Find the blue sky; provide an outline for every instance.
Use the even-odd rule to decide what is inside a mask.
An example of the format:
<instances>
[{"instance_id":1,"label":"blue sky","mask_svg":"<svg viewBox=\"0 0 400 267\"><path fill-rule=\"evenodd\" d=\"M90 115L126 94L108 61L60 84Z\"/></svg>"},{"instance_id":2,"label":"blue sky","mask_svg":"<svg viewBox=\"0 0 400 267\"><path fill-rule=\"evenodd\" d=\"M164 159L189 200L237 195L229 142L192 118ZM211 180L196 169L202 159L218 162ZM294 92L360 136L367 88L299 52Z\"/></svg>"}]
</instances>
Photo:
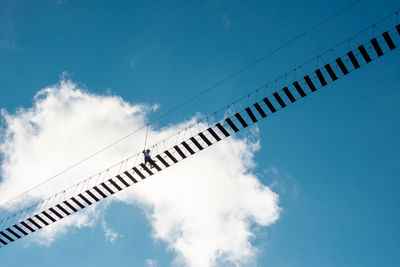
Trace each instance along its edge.
<instances>
[{"instance_id":1,"label":"blue sky","mask_svg":"<svg viewBox=\"0 0 400 267\"><path fill-rule=\"evenodd\" d=\"M30 107L37 91L58 82L64 70L72 80L96 94L117 95L131 103L159 104L160 108L149 116L159 115L302 32L350 3L346 1L298 1L263 2L259 1L77 1L0 1L0 107L13 114L19 107ZM271 226L258 228L252 242L260 251L253 266L398 266L399 214L397 206L399 202L399 119L400 82L399 51L386 56L262 122L259 126L261 147L254 159L257 165L254 170L261 182L280 195L279 205L282 209L280 219ZM104 215L107 225L123 236L114 243L106 241L100 223L91 228L75 229L57 239L48 247L21 241L1 249L2 263L11 266L72 266L145 266L148 259L157 261L158 266L172 266L175 255L164 243L151 238L151 227L142 210L114 202ZM159 122L158 127L187 120L197 112L207 114L291 69L397 9L396 1L361 1L360 3L288 47Z\"/></svg>"}]
</instances>

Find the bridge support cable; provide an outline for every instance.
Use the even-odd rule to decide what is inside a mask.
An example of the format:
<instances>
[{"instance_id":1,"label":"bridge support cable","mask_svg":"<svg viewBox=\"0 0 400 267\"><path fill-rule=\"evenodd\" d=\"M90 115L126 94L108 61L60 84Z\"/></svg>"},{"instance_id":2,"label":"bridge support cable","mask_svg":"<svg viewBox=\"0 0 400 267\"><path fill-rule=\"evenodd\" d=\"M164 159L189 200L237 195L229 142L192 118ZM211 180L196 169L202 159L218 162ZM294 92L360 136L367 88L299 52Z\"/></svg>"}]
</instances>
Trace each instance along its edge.
<instances>
[{"instance_id":1,"label":"bridge support cable","mask_svg":"<svg viewBox=\"0 0 400 267\"><path fill-rule=\"evenodd\" d=\"M110 178L83 190L68 198L47 208L38 212L33 207L33 211L15 223L9 218L0 222L0 248L75 213L135 184L193 155L242 130L264 118L317 91L323 87L361 67L400 46L400 25L396 25L393 29L386 31L353 50L347 52L344 56L334 59L323 68L317 68L301 79L294 81L281 89L258 101L213 124L206 129L193 135L161 153L157 154L152 158L157 158L160 164L154 164L154 168L149 169L145 164L141 163Z\"/></svg>"}]
</instances>

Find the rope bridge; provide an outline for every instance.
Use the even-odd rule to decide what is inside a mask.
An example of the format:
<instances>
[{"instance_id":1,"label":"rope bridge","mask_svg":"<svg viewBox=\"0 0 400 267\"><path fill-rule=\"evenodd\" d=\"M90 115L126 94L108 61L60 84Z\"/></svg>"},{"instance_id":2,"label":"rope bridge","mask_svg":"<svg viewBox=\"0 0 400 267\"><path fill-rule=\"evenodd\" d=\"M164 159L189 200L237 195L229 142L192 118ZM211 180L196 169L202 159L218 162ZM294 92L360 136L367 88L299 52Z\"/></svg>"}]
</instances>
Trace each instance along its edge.
<instances>
[{"instance_id":1,"label":"rope bridge","mask_svg":"<svg viewBox=\"0 0 400 267\"><path fill-rule=\"evenodd\" d=\"M163 151L152 157L158 161L152 163L154 168L150 169L143 163L137 164L129 159L123 161L126 167L111 178L106 178L99 182L97 178L89 187L88 180L77 184L75 190L67 196L64 191L49 198L46 202L44 201L20 211L0 221L0 248L33 233L113 195L118 192L130 187L141 181L150 177L199 152L279 111L335 81L366 65L400 46L400 25L397 21L386 28L386 30L376 34L376 24L362 32L371 31L373 36L357 44L354 49L348 50L338 57L334 54L338 46L311 60L316 63L323 61L322 65L303 75L300 79L296 79L268 95L258 96L259 100L243 106L238 110L220 120L205 127L193 133L189 133L189 137L178 143L166 146L164 140L152 147L164 146ZM358 39L359 35L356 35L346 41L354 43ZM398 11L392 16L397 19ZM329 56L330 62L325 61Z\"/></svg>"}]
</instances>

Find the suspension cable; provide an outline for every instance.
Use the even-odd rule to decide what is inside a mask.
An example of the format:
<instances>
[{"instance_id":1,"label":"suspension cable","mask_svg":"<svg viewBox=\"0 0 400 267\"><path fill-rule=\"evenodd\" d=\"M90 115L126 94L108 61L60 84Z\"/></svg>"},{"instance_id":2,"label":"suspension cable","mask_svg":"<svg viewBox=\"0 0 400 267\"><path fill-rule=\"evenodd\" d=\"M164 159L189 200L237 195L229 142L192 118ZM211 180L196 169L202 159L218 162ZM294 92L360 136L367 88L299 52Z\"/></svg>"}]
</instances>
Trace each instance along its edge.
<instances>
[{"instance_id":1,"label":"suspension cable","mask_svg":"<svg viewBox=\"0 0 400 267\"><path fill-rule=\"evenodd\" d=\"M333 14L327 17L318 23L286 42L280 46L272 50L245 66L227 76L204 90L193 96L184 102L172 108L149 122L145 125L136 129L106 146L87 156L38 184L34 186L12 198L1 203L0 206L1 207L30 192L38 188L44 184L52 180L101 153L105 151L152 124L181 108L189 103L205 94L251 68L296 41L339 15L357 4L362 0L356 0ZM147 138L147 132L146 134L146 140Z\"/></svg>"}]
</instances>

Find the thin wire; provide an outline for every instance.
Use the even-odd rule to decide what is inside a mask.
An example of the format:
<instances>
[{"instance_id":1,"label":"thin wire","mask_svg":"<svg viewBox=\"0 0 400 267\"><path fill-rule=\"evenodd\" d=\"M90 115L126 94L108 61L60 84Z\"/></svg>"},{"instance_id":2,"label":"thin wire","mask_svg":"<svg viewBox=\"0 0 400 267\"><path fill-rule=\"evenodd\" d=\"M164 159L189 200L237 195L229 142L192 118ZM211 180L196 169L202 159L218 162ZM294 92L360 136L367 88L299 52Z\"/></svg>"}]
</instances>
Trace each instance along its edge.
<instances>
[{"instance_id":1,"label":"thin wire","mask_svg":"<svg viewBox=\"0 0 400 267\"><path fill-rule=\"evenodd\" d=\"M149 124L147 124L146 129L145 139L144 146L144 151L146 148L147 138L148 134Z\"/></svg>"},{"instance_id":2,"label":"thin wire","mask_svg":"<svg viewBox=\"0 0 400 267\"><path fill-rule=\"evenodd\" d=\"M148 124L141 127L118 139L110 144L91 154L54 175L33 187L21 193L13 198L1 203L0 206L1 207L8 203L13 201L23 195L36 189L46 183L67 172L77 166L101 153L105 151L136 133L142 130L149 125L156 122L186 105L196 99L238 75L246 71L277 52L282 49L306 35L340 14L359 3L362 0L356 0L330 16L329 16L320 22L286 42L282 45L274 49L235 72L227 76L223 79L190 98L184 102L176 106L152 120Z\"/></svg>"}]
</instances>

